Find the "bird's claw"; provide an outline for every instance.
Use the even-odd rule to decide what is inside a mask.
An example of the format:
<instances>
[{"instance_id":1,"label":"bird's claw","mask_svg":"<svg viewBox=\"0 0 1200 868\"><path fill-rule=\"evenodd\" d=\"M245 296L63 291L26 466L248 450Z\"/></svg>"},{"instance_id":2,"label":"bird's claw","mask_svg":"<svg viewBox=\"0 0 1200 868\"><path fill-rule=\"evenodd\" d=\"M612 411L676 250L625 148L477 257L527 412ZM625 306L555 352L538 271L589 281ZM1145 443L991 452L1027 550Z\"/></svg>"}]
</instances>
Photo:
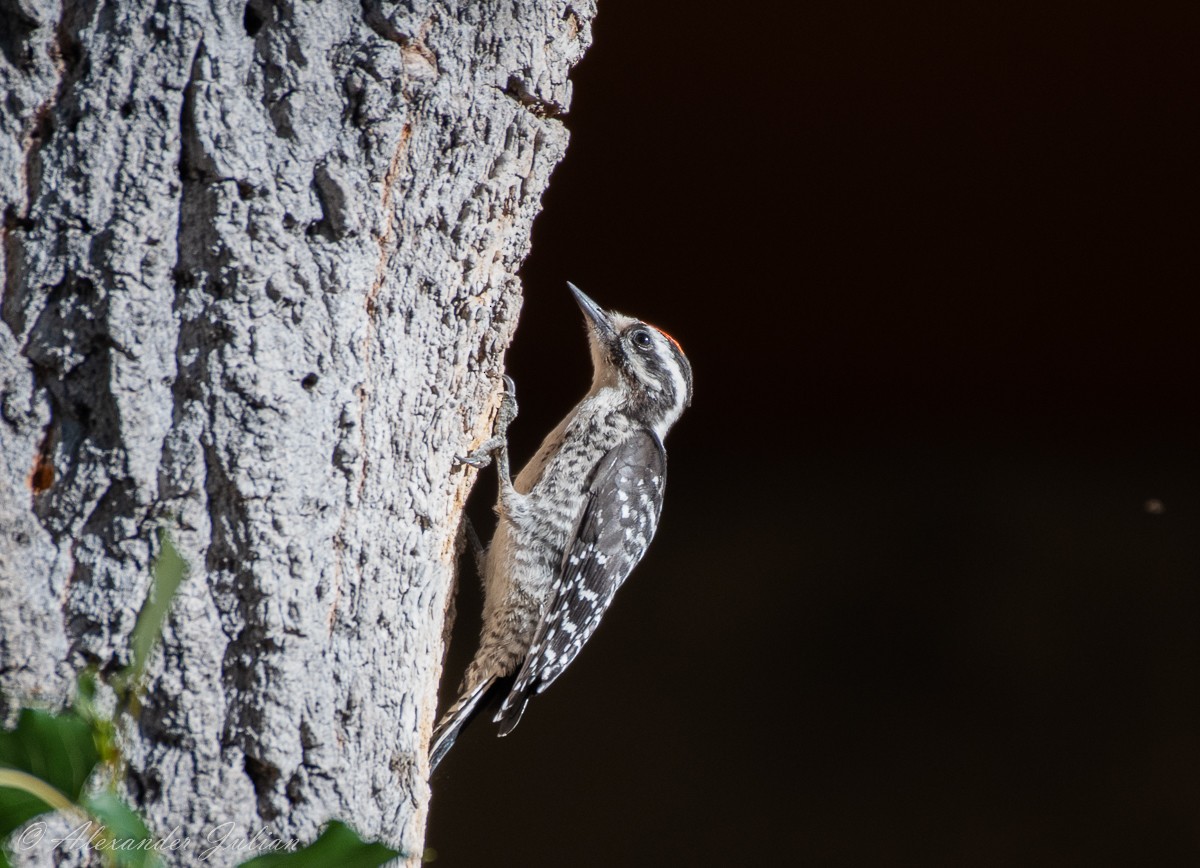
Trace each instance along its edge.
<instances>
[{"instance_id":1,"label":"bird's claw","mask_svg":"<svg viewBox=\"0 0 1200 868\"><path fill-rule=\"evenodd\" d=\"M489 466L492 462L494 453L506 443L507 429L517 414L517 405L515 395L515 383L509 375L503 375L504 390L494 425L494 435L466 456L455 456L454 461L455 465L465 465L481 470Z\"/></svg>"},{"instance_id":2,"label":"bird's claw","mask_svg":"<svg viewBox=\"0 0 1200 868\"><path fill-rule=\"evenodd\" d=\"M504 436L508 427L518 414L518 407L515 392L515 383L509 375L503 375L504 390L497 416L495 426L497 436Z\"/></svg>"},{"instance_id":3,"label":"bird's claw","mask_svg":"<svg viewBox=\"0 0 1200 868\"><path fill-rule=\"evenodd\" d=\"M455 456L454 461L455 465L463 465L472 467L480 470L484 469L490 465L492 461L492 447L486 444L482 447L473 451L466 456Z\"/></svg>"}]
</instances>

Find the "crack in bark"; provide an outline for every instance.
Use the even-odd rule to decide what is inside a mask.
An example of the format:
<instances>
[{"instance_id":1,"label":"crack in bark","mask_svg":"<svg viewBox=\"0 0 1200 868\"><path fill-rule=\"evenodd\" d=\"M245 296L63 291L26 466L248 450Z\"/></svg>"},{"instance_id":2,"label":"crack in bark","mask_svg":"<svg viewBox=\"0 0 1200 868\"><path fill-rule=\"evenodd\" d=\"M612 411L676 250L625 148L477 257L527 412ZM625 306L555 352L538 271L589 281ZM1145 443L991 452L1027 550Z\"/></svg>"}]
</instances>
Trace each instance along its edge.
<instances>
[{"instance_id":1,"label":"crack in bark","mask_svg":"<svg viewBox=\"0 0 1200 868\"><path fill-rule=\"evenodd\" d=\"M54 303L54 290L47 294L30 333L25 334L30 318L24 307L26 288L21 283L29 277L21 271L22 242L16 230L28 231L37 225L30 216L40 191L39 175L41 152L51 141L54 131L53 115L69 96L70 89L77 79L77 65L82 56L77 35L95 11L95 4L85 2L75 6L65 5L55 26L54 38L48 47L48 54L56 74L53 91L31 114L21 139L22 155L22 186L25 200L19 212L10 207L4 215L5 270L2 302L3 319L15 336L22 341L21 354L29 361L35 394L41 391L47 398L48 416L33 469L29 478L33 499L32 513L56 542L78 519L78 514L67 520L54 521L57 511L53 488L56 476L53 451L62 440L61 402L65 400L66 382L73 370L63 370L56 379L52 368L38 359L33 340L37 325ZM65 553L72 563L59 596L65 637L78 636L79 616L71 612L67 598L80 568L77 556L78 536ZM84 438L80 439L70 458L77 455ZM76 641L70 640L72 651L78 652Z\"/></svg>"},{"instance_id":2,"label":"crack in bark","mask_svg":"<svg viewBox=\"0 0 1200 868\"><path fill-rule=\"evenodd\" d=\"M195 198L195 182L190 171L189 134L194 126L193 105L193 89L199 70L199 62L203 47L202 37L193 45L188 77L181 90L179 129L179 151L176 170L180 186L176 209L175 258L171 274L171 283L173 290L172 308L178 318L174 349L175 375L171 385L171 423L161 445L159 460L159 500L165 502L185 493L173 490L163 472L171 447L171 435L182 421L185 407L194 388L194 376L186 357L189 348L185 340L185 325L182 312L185 293L193 281L186 265L187 257L183 240L189 227L185 214L189 201Z\"/></svg>"},{"instance_id":3,"label":"crack in bark","mask_svg":"<svg viewBox=\"0 0 1200 868\"><path fill-rule=\"evenodd\" d=\"M205 167L200 143L203 132L197 128L198 81L206 50L202 40L197 44L181 110L179 174L181 185L176 267L176 307L190 312L180 323L176 353L178 372L173 391L176 418L186 417L189 403L202 420L199 425L203 507L208 520L208 539L201 542L210 595L219 615L225 642L218 669L225 704L220 739L222 752L240 751L243 770L255 794L256 822L266 823L278 818L277 791L281 773L271 758L271 742L264 718L271 690L271 660L281 649L264 614L265 592L253 567L242 555L254 547L254 497L239 489L240 473L236 457L222 447L217 433L233 416L244 412L246 419L266 407L260 396L229 377L221 349L234 338L220 306L222 294L200 284L201 275L210 284L228 271L233 253L213 226L211 216L221 208L223 182Z\"/></svg>"},{"instance_id":4,"label":"crack in bark","mask_svg":"<svg viewBox=\"0 0 1200 868\"><path fill-rule=\"evenodd\" d=\"M403 93L406 100L411 100L410 84L412 79L436 79L442 74L437 56L425 42L436 20L436 14L431 15L423 21L415 36L403 32L370 0L362 0L363 19L377 36L398 46L400 51Z\"/></svg>"},{"instance_id":5,"label":"crack in bark","mask_svg":"<svg viewBox=\"0 0 1200 868\"><path fill-rule=\"evenodd\" d=\"M434 22L432 15L424 21L415 37L399 30L382 12L379 8L368 0L362 0L363 19L376 35L399 46L409 56L405 59L412 61L414 55L425 65L431 68L435 74L439 71L437 57L425 42Z\"/></svg>"},{"instance_id":6,"label":"crack in bark","mask_svg":"<svg viewBox=\"0 0 1200 868\"><path fill-rule=\"evenodd\" d=\"M377 240L379 252L374 278L365 300L367 319L362 351L363 355L364 377L370 373L375 322L378 314L377 299L386 278L387 264L394 250L394 226L395 214L392 205L394 186L411 141L412 125L405 122L384 176L381 208L384 213L384 227ZM332 538L339 555L334 560L334 570L327 624L328 630L332 633L342 589L342 554L345 549L344 533L350 516L350 503L344 502L342 508L338 526ZM358 406L359 469L355 497L361 499L366 484L369 462L366 438L366 417L370 397L368 388L361 383L353 389Z\"/></svg>"},{"instance_id":7,"label":"crack in bark","mask_svg":"<svg viewBox=\"0 0 1200 868\"><path fill-rule=\"evenodd\" d=\"M50 412L48 425L54 432L54 442L59 448L59 483L36 502L34 510L42 524L57 542L70 533L73 537L72 552L78 544L78 530L103 489L109 485L113 474L120 471L118 426L106 363L111 347L104 330L107 313L104 302L96 297L94 283L68 269L62 281L47 292L22 354L31 362L35 387L46 395Z\"/></svg>"},{"instance_id":8,"label":"crack in bark","mask_svg":"<svg viewBox=\"0 0 1200 868\"><path fill-rule=\"evenodd\" d=\"M53 459L54 440L53 435L54 429L52 424L48 422L43 430L43 434L35 458L34 464L28 478L28 486L35 497L42 494L52 486L55 478Z\"/></svg>"},{"instance_id":9,"label":"crack in bark","mask_svg":"<svg viewBox=\"0 0 1200 868\"><path fill-rule=\"evenodd\" d=\"M226 336L218 317L213 317L209 297L198 284L197 274L220 274L226 252L215 250L206 235L210 225L204 213L208 186L223 183L202 165L203 155L195 151L198 140L195 101L205 47L202 37L196 43L180 109L179 200L174 275L176 311L186 310L189 295L200 294L199 308L180 321L176 344L176 379L172 386L172 430L185 419L190 404L202 415L200 442L203 508L208 520L208 537L200 543L210 587L227 639L220 664L220 677L226 701L221 746L241 751L244 770L256 794L257 813L264 822L277 815L270 802L274 781L269 764L258 758L255 718L261 712L258 680L253 663L257 656L271 650L257 610L263 595L250 568L239 560L249 519L242 506L251 499L238 497L236 481L230 476L212 437L221 409L215 394L203 387L204 376L216 376L214 355ZM169 434L164 440L164 455L168 450Z\"/></svg>"},{"instance_id":10,"label":"crack in bark","mask_svg":"<svg viewBox=\"0 0 1200 868\"><path fill-rule=\"evenodd\" d=\"M25 325L25 318L17 303L19 296L17 289L18 274L17 267L20 242L13 230L32 228L33 222L29 217L35 196L34 170L36 157L51 135L50 116L62 93L62 83L65 76L65 66L59 44L63 37L63 24L68 14L65 8L55 29L56 37L48 52L58 77L53 92L32 112L21 139L22 155L22 186L25 200L19 212L10 205L6 211L2 230L5 249L5 280L2 304L3 318L16 337L20 337Z\"/></svg>"},{"instance_id":11,"label":"crack in bark","mask_svg":"<svg viewBox=\"0 0 1200 868\"><path fill-rule=\"evenodd\" d=\"M517 76L513 75L508 78L506 85L502 88L495 86L502 93L519 104L524 109L539 119L548 119L564 117L567 111L564 106L556 102L544 99L531 92L526 84Z\"/></svg>"},{"instance_id":12,"label":"crack in bark","mask_svg":"<svg viewBox=\"0 0 1200 868\"><path fill-rule=\"evenodd\" d=\"M384 177L381 207L384 213L384 228L377 241L380 251L373 283L366 300L367 313L372 322L377 312L377 298L386 277L385 271L393 246L393 226L395 218L394 210L391 206L394 184L407 151L412 132L411 124L406 123L403 127L397 144Z\"/></svg>"},{"instance_id":13,"label":"crack in bark","mask_svg":"<svg viewBox=\"0 0 1200 868\"><path fill-rule=\"evenodd\" d=\"M65 3L54 31L54 38L46 50L57 75L53 93L37 106L31 115L22 138L22 169L25 200L20 210L4 214L5 274L2 305L3 318L15 335L21 337L29 318L22 307L19 266L20 241L12 229L30 229L36 224L30 217L39 191L38 174L41 152L51 140L55 131L53 114L67 100L72 86L77 82L84 57L78 35L81 30L90 23L96 10L98 0L87 0L77 3Z\"/></svg>"}]
</instances>

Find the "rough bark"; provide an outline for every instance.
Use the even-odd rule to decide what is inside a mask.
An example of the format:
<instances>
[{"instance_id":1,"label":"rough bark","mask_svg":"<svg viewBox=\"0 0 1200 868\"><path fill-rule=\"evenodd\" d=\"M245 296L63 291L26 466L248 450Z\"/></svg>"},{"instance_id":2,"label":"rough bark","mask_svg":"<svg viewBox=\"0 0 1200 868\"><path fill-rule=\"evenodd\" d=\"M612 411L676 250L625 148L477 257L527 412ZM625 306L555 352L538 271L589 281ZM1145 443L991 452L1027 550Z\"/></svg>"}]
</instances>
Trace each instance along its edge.
<instances>
[{"instance_id":1,"label":"rough bark","mask_svg":"<svg viewBox=\"0 0 1200 868\"><path fill-rule=\"evenodd\" d=\"M0 360L0 703L63 702L79 669L91 663L108 673L127 663L129 634L148 591L158 525L167 525L192 568L168 620L141 714L129 736L130 792L156 829L198 835L228 821L247 836L263 826L278 838L311 838L330 817L419 855L428 793L426 761L461 504L475 475L452 465L488 428L521 296L517 274L550 172L565 152L569 69L589 43L593 0L238 2L0 0L0 198L4 278Z\"/></svg>"}]
</instances>

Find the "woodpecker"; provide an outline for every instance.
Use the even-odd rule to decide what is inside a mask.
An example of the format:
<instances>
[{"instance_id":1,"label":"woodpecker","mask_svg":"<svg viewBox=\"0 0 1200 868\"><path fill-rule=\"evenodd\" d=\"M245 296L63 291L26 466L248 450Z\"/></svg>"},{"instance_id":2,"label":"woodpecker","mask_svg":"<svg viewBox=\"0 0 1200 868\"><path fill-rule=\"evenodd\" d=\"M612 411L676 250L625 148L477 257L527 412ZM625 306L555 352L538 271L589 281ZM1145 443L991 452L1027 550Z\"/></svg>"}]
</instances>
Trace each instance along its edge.
<instances>
[{"instance_id":1,"label":"woodpecker","mask_svg":"<svg viewBox=\"0 0 1200 868\"><path fill-rule=\"evenodd\" d=\"M567 283L586 319L593 369L591 389L548 436L515 480L511 480L506 432L517 411L513 381L505 376L505 392L492 438L460 462L483 469L495 458L499 479L496 531L480 562L485 596L480 645L464 676L459 698L445 713L434 734L430 763L435 769L467 722L493 693L507 693L493 719L503 737L516 727L530 698L544 691L568 666L594 632L617 591L647 550L660 517L666 478L665 436L692 399L692 369L678 342L663 331L634 318L605 311L574 285Z\"/></svg>"}]
</instances>

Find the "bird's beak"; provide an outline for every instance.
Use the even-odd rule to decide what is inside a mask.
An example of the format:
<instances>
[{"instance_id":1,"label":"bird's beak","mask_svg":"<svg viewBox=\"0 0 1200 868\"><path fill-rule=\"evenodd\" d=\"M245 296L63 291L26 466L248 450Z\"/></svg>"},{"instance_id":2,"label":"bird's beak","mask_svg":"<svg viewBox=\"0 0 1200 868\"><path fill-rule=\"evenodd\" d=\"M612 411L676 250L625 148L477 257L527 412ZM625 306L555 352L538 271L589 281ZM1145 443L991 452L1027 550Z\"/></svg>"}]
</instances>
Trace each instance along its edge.
<instances>
[{"instance_id":1,"label":"bird's beak","mask_svg":"<svg viewBox=\"0 0 1200 868\"><path fill-rule=\"evenodd\" d=\"M596 335L603 343L607 343L616 337L616 330L611 316L599 306L576 286L568 281L568 286Z\"/></svg>"}]
</instances>

